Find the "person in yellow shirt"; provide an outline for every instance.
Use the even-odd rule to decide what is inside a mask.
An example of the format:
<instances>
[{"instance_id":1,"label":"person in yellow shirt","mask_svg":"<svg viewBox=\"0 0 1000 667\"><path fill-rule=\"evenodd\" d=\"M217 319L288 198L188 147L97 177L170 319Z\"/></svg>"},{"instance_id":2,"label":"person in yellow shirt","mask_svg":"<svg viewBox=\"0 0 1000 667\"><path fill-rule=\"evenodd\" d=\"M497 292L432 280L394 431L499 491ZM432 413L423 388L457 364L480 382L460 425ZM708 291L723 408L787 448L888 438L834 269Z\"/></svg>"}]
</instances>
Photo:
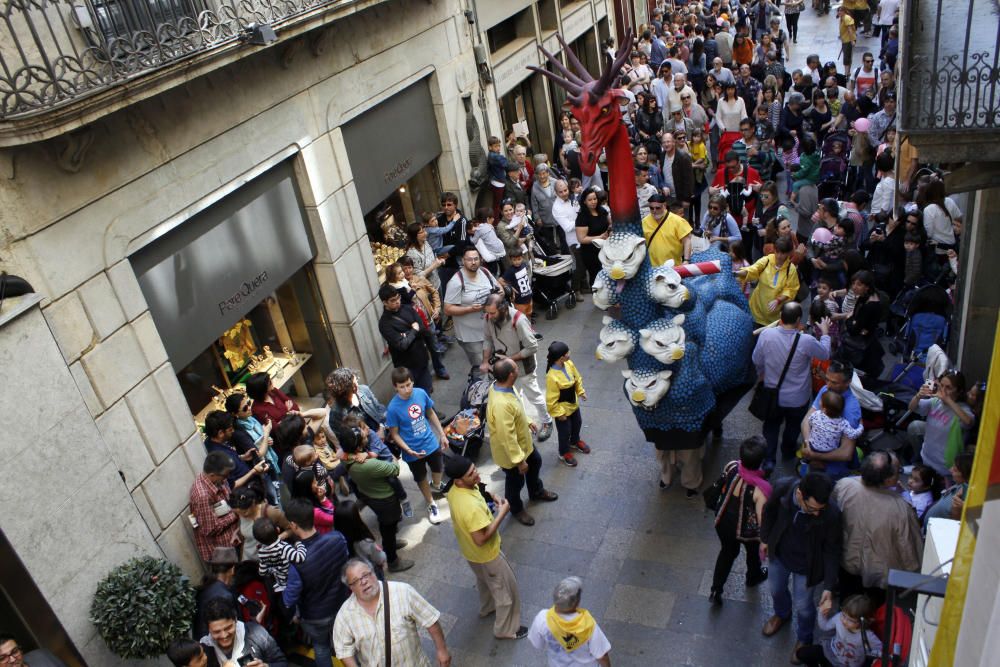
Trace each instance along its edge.
<instances>
[{"instance_id":1,"label":"person in yellow shirt","mask_svg":"<svg viewBox=\"0 0 1000 667\"><path fill-rule=\"evenodd\" d=\"M451 513L452 523L460 550L475 575L480 598L480 618L495 612L494 635L500 639L520 639L527 635L527 627L520 625L520 603L517 582L512 569L501 549L501 539L498 528L511 509L506 499L490 495L490 500L496 504L497 512L494 517L487 502L486 491L476 467L470 459L462 456L447 457L444 470L451 480L446 486L446 495Z\"/></svg>"},{"instance_id":2,"label":"person in yellow shirt","mask_svg":"<svg viewBox=\"0 0 1000 667\"><path fill-rule=\"evenodd\" d=\"M668 211L666 197L657 193L649 198L649 214L642 220L643 232L646 242L648 256L652 266L661 266L670 258L677 264L687 261L691 254L691 226L685 219Z\"/></svg>"},{"instance_id":3,"label":"person in yellow shirt","mask_svg":"<svg viewBox=\"0 0 1000 667\"><path fill-rule=\"evenodd\" d=\"M582 418L577 398L586 400L586 394L583 384L582 377L571 360L568 345L561 341L553 341L548 348L546 382L546 399L547 407L557 425L559 458L566 466L577 467L577 462L571 449L588 455L592 449L580 437Z\"/></svg>"},{"instance_id":4,"label":"person in yellow shirt","mask_svg":"<svg viewBox=\"0 0 1000 667\"><path fill-rule=\"evenodd\" d=\"M496 380L489 392L487 401L487 426L489 430L491 451L494 462L503 469L505 476L504 494L513 515L522 525L531 526L536 522L524 508L520 493L527 481L529 499L552 502L559 497L556 493L546 490L540 478L541 458L533 446L531 427L519 396L514 387L518 374L517 363L505 357L493 365L493 374Z\"/></svg>"},{"instance_id":5,"label":"person in yellow shirt","mask_svg":"<svg viewBox=\"0 0 1000 667\"><path fill-rule=\"evenodd\" d=\"M770 324L779 318L782 304L793 299L799 290L799 281L796 267L791 263L792 243L788 237L779 237L775 242L775 252L762 258L753 264L736 272L741 284L754 281L758 282L749 300L749 305L756 329Z\"/></svg>"},{"instance_id":6,"label":"person in yellow shirt","mask_svg":"<svg viewBox=\"0 0 1000 667\"><path fill-rule=\"evenodd\" d=\"M842 45L843 61L845 68L845 73L850 76L852 63L853 47L856 43L857 39L857 27L856 22L845 6L846 2L837 9L837 16L839 20L839 34Z\"/></svg>"}]
</instances>

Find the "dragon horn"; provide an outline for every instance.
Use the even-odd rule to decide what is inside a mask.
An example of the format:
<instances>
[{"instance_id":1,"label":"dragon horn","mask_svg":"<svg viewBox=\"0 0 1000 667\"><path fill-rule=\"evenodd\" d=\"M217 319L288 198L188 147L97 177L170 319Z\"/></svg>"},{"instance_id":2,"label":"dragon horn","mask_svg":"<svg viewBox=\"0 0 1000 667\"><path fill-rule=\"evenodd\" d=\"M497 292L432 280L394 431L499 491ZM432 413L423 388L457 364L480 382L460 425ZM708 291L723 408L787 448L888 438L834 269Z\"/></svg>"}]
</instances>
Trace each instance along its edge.
<instances>
[{"instance_id":1,"label":"dragon horn","mask_svg":"<svg viewBox=\"0 0 1000 667\"><path fill-rule=\"evenodd\" d=\"M544 46L538 45L539 50L544 54L550 64L569 82L582 88L583 84L592 79L582 79L573 73L568 69L552 54L546 50ZM560 42L562 43L561 37ZM565 49L565 44L563 43Z\"/></svg>"},{"instance_id":2,"label":"dragon horn","mask_svg":"<svg viewBox=\"0 0 1000 667\"><path fill-rule=\"evenodd\" d=\"M575 106L580 106L582 103L582 87L547 70L537 66L531 65L526 68L536 72L545 76L558 85L566 90L569 94L566 98Z\"/></svg>"},{"instance_id":3,"label":"dragon horn","mask_svg":"<svg viewBox=\"0 0 1000 667\"><path fill-rule=\"evenodd\" d=\"M584 82L594 81L594 78L580 61L566 43L561 35L557 34L556 36L564 51L570 63L573 67L580 75Z\"/></svg>"},{"instance_id":4,"label":"dragon horn","mask_svg":"<svg viewBox=\"0 0 1000 667\"><path fill-rule=\"evenodd\" d=\"M632 47L633 33L630 28L625 37L622 41L620 45L613 64L607 68L605 70L601 77L592 89L592 95L599 98L610 87L614 78L621 69L628 58Z\"/></svg>"}]
</instances>

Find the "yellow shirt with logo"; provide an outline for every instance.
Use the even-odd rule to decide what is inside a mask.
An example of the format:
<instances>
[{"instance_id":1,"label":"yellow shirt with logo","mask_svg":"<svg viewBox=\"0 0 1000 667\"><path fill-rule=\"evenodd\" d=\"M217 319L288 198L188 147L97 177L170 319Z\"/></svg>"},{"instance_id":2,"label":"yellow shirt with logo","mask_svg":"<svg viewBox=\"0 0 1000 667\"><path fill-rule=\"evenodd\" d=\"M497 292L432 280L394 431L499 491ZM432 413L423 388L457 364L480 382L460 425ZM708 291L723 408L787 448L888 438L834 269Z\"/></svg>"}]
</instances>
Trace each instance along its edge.
<instances>
[{"instance_id":1,"label":"yellow shirt with logo","mask_svg":"<svg viewBox=\"0 0 1000 667\"><path fill-rule=\"evenodd\" d=\"M461 553L466 560L473 563L485 563L494 560L500 554L501 538L498 531L481 546L475 544L471 534L490 525L494 518L485 500L477 488L468 489L453 485L447 495L453 527Z\"/></svg>"},{"instance_id":2,"label":"yellow shirt with logo","mask_svg":"<svg viewBox=\"0 0 1000 667\"><path fill-rule=\"evenodd\" d=\"M493 460L499 467L508 469L515 467L529 456L533 450L533 444L529 423L519 396L513 388L507 392L495 386L489 390L487 408L487 424L490 436L490 447Z\"/></svg>"},{"instance_id":3,"label":"yellow shirt with logo","mask_svg":"<svg viewBox=\"0 0 1000 667\"><path fill-rule=\"evenodd\" d=\"M669 259L673 259L676 265L683 262L683 248L682 239L691 234L692 228L684 218L672 213L668 213L668 217L658 231L659 222L650 214L642 220L643 234L646 240L648 256L653 267L662 265ZM656 231L655 238L652 234Z\"/></svg>"}]
</instances>

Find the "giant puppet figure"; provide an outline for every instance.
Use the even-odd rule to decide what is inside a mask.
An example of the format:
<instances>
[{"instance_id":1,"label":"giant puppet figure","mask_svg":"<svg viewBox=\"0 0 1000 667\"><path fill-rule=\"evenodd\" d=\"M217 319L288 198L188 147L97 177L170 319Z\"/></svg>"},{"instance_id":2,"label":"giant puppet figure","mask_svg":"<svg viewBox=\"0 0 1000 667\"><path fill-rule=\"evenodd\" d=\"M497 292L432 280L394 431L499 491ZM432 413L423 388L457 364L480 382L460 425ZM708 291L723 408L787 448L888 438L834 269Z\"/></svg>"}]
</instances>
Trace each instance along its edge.
<instances>
[{"instance_id":1,"label":"giant puppet figure","mask_svg":"<svg viewBox=\"0 0 1000 667\"><path fill-rule=\"evenodd\" d=\"M719 427L722 419L753 381L750 360L753 346L752 321L745 298L733 274L730 256L714 247L692 256L692 264L652 266L648 258L639 212L628 133L619 109L625 94L611 85L629 55L632 42L630 34L623 42L612 65L595 81L560 38L575 74L540 46L553 71L532 67L568 92L567 105L581 125L580 163L585 173L592 173L604 149L610 178L609 202L612 218L612 232L608 240L595 240L603 267L594 284L594 303L600 308L620 307L620 319L605 316L596 357L609 362L627 361L623 389L646 439L660 449L691 449L699 447L708 431Z\"/></svg>"}]
</instances>

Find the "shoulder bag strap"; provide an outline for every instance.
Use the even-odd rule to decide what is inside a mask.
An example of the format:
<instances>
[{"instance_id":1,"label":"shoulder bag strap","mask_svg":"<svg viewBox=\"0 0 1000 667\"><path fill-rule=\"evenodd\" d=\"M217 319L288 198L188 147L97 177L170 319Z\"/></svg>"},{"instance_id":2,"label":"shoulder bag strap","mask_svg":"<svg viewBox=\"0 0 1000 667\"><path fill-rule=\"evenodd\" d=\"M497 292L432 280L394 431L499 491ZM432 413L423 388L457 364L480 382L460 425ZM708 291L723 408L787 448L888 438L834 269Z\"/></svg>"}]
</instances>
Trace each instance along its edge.
<instances>
[{"instance_id":1,"label":"shoulder bag strap","mask_svg":"<svg viewBox=\"0 0 1000 667\"><path fill-rule=\"evenodd\" d=\"M384 625L385 662L385 667L391 667L392 662L391 651L390 609L390 604L389 581L383 581L383 595Z\"/></svg>"},{"instance_id":2,"label":"shoulder bag strap","mask_svg":"<svg viewBox=\"0 0 1000 667\"><path fill-rule=\"evenodd\" d=\"M796 333L793 343L778 382L775 389L777 393L780 389L784 381L792 360L800 338L801 333Z\"/></svg>"},{"instance_id":3,"label":"shoulder bag strap","mask_svg":"<svg viewBox=\"0 0 1000 667\"><path fill-rule=\"evenodd\" d=\"M661 227L662 227L669 217L670 214L669 211L662 221L659 222L659 223L652 233L649 238L649 242L647 245L651 244Z\"/></svg>"}]
</instances>

